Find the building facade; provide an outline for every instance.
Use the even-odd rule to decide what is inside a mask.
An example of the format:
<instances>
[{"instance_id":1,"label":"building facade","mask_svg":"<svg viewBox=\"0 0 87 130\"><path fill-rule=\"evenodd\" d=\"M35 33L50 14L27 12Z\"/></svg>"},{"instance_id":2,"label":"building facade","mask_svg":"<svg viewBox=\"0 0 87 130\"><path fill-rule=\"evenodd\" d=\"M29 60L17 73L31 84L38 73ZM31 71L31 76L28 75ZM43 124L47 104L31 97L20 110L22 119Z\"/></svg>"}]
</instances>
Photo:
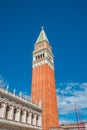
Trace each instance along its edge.
<instances>
[{"instance_id":1,"label":"building facade","mask_svg":"<svg viewBox=\"0 0 87 130\"><path fill-rule=\"evenodd\" d=\"M57 127L59 126L58 117L58 110L57 106L56 89L55 81L54 66L54 57L52 52L52 48L45 33L43 26L42 29L38 38L34 46L33 57L33 63L32 68L33 66L32 75L32 101L35 103L39 104L41 101L42 105L42 110L43 108L42 117L42 122L43 130L49 130L50 127Z\"/></svg>"},{"instance_id":2,"label":"building facade","mask_svg":"<svg viewBox=\"0 0 87 130\"><path fill-rule=\"evenodd\" d=\"M18 96L14 94L16 93L12 93L7 90L4 89L0 87L0 130L42 130L42 109L40 105L37 105L28 100L23 99L21 96L22 95Z\"/></svg>"},{"instance_id":3,"label":"building facade","mask_svg":"<svg viewBox=\"0 0 87 130\"><path fill-rule=\"evenodd\" d=\"M50 128L50 130L87 130L87 122L82 122L84 123L78 123L80 124L75 123L67 124L62 124L58 127Z\"/></svg>"}]
</instances>

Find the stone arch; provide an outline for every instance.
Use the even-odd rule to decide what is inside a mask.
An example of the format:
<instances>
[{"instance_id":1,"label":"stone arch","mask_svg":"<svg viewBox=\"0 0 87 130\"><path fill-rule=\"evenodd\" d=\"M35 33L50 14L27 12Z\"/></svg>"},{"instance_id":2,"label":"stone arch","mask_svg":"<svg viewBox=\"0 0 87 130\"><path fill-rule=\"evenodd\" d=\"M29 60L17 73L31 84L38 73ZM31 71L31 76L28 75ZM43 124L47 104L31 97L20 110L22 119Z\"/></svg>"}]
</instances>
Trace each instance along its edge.
<instances>
[{"instance_id":1,"label":"stone arch","mask_svg":"<svg viewBox=\"0 0 87 130\"><path fill-rule=\"evenodd\" d=\"M45 56L43 52L43 54L43 59Z\"/></svg>"},{"instance_id":2,"label":"stone arch","mask_svg":"<svg viewBox=\"0 0 87 130\"><path fill-rule=\"evenodd\" d=\"M38 126L38 114L36 117L36 126Z\"/></svg>"},{"instance_id":3,"label":"stone arch","mask_svg":"<svg viewBox=\"0 0 87 130\"><path fill-rule=\"evenodd\" d=\"M32 112L31 119L31 123L33 126L33 120L34 116Z\"/></svg>"},{"instance_id":4,"label":"stone arch","mask_svg":"<svg viewBox=\"0 0 87 130\"><path fill-rule=\"evenodd\" d=\"M9 119L9 115L10 107L11 106L7 105L6 110L5 118L8 119Z\"/></svg>"},{"instance_id":5,"label":"stone arch","mask_svg":"<svg viewBox=\"0 0 87 130\"><path fill-rule=\"evenodd\" d=\"M36 55L36 61L38 57Z\"/></svg>"},{"instance_id":6,"label":"stone arch","mask_svg":"<svg viewBox=\"0 0 87 130\"><path fill-rule=\"evenodd\" d=\"M13 120L15 121L16 112L16 108L14 108Z\"/></svg>"}]
</instances>

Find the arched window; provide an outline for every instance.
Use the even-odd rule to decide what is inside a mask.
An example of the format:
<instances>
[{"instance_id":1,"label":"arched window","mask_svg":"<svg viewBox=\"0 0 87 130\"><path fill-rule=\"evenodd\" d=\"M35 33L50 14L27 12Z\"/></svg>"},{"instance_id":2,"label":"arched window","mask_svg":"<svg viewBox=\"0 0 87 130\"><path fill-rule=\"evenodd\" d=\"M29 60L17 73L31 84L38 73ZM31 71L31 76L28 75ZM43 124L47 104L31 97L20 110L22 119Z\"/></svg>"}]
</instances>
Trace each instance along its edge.
<instances>
[{"instance_id":1,"label":"arched window","mask_svg":"<svg viewBox=\"0 0 87 130\"><path fill-rule=\"evenodd\" d=\"M36 126L38 126L38 114L36 117Z\"/></svg>"},{"instance_id":2,"label":"arched window","mask_svg":"<svg viewBox=\"0 0 87 130\"><path fill-rule=\"evenodd\" d=\"M40 56L40 60L42 57L42 53Z\"/></svg>"},{"instance_id":3,"label":"arched window","mask_svg":"<svg viewBox=\"0 0 87 130\"><path fill-rule=\"evenodd\" d=\"M26 116L26 124L28 122L28 118L29 114L27 111Z\"/></svg>"},{"instance_id":4,"label":"arched window","mask_svg":"<svg viewBox=\"0 0 87 130\"><path fill-rule=\"evenodd\" d=\"M44 58L44 54L43 52L43 56Z\"/></svg>"},{"instance_id":5,"label":"arched window","mask_svg":"<svg viewBox=\"0 0 87 130\"><path fill-rule=\"evenodd\" d=\"M38 54L38 59L40 59L40 56Z\"/></svg>"},{"instance_id":6,"label":"arched window","mask_svg":"<svg viewBox=\"0 0 87 130\"><path fill-rule=\"evenodd\" d=\"M32 112L32 117L31 122L33 126L33 122L34 116Z\"/></svg>"},{"instance_id":7,"label":"arched window","mask_svg":"<svg viewBox=\"0 0 87 130\"><path fill-rule=\"evenodd\" d=\"M14 112L13 119L15 121L16 112L16 108L14 108Z\"/></svg>"},{"instance_id":8,"label":"arched window","mask_svg":"<svg viewBox=\"0 0 87 130\"><path fill-rule=\"evenodd\" d=\"M23 120L24 111L22 110L21 110L21 123Z\"/></svg>"},{"instance_id":9,"label":"arched window","mask_svg":"<svg viewBox=\"0 0 87 130\"><path fill-rule=\"evenodd\" d=\"M36 55L36 59L37 61L37 57Z\"/></svg>"},{"instance_id":10,"label":"arched window","mask_svg":"<svg viewBox=\"0 0 87 130\"><path fill-rule=\"evenodd\" d=\"M0 102L0 107L1 109L2 105Z\"/></svg>"},{"instance_id":11,"label":"arched window","mask_svg":"<svg viewBox=\"0 0 87 130\"><path fill-rule=\"evenodd\" d=\"M6 119L8 119L8 114L10 109L9 106L7 106L6 111Z\"/></svg>"}]
</instances>

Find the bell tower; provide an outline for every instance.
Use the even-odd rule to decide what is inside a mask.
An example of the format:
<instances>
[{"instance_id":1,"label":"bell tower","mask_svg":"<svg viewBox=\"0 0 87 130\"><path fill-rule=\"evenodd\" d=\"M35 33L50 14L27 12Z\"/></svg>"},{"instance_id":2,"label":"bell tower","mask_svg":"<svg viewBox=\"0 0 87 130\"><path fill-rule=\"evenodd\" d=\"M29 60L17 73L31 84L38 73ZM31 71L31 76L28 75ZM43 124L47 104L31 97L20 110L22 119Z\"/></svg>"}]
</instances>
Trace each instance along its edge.
<instances>
[{"instance_id":1,"label":"bell tower","mask_svg":"<svg viewBox=\"0 0 87 130\"><path fill-rule=\"evenodd\" d=\"M53 55L51 46L46 35L43 26L40 33L40 34L34 46L33 57L32 68L32 101L35 103L39 104L41 101L42 105L42 110L43 108L42 117L42 124L43 130L49 130L50 127L58 127L59 123L58 122L58 110L57 106L56 89L55 81L54 68L54 57Z\"/></svg>"}]
</instances>

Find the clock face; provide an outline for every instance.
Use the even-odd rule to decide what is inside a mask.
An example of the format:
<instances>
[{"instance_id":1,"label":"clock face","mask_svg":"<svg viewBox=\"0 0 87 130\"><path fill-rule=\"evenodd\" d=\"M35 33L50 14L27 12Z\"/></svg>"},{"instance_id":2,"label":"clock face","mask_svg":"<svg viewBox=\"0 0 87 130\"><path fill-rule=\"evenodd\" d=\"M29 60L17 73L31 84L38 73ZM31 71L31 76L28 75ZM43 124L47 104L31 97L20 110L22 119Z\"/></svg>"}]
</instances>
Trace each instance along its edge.
<instances>
[{"instance_id":1,"label":"clock face","mask_svg":"<svg viewBox=\"0 0 87 130\"><path fill-rule=\"evenodd\" d=\"M43 47L40 45L39 44L38 49L41 49Z\"/></svg>"}]
</instances>

